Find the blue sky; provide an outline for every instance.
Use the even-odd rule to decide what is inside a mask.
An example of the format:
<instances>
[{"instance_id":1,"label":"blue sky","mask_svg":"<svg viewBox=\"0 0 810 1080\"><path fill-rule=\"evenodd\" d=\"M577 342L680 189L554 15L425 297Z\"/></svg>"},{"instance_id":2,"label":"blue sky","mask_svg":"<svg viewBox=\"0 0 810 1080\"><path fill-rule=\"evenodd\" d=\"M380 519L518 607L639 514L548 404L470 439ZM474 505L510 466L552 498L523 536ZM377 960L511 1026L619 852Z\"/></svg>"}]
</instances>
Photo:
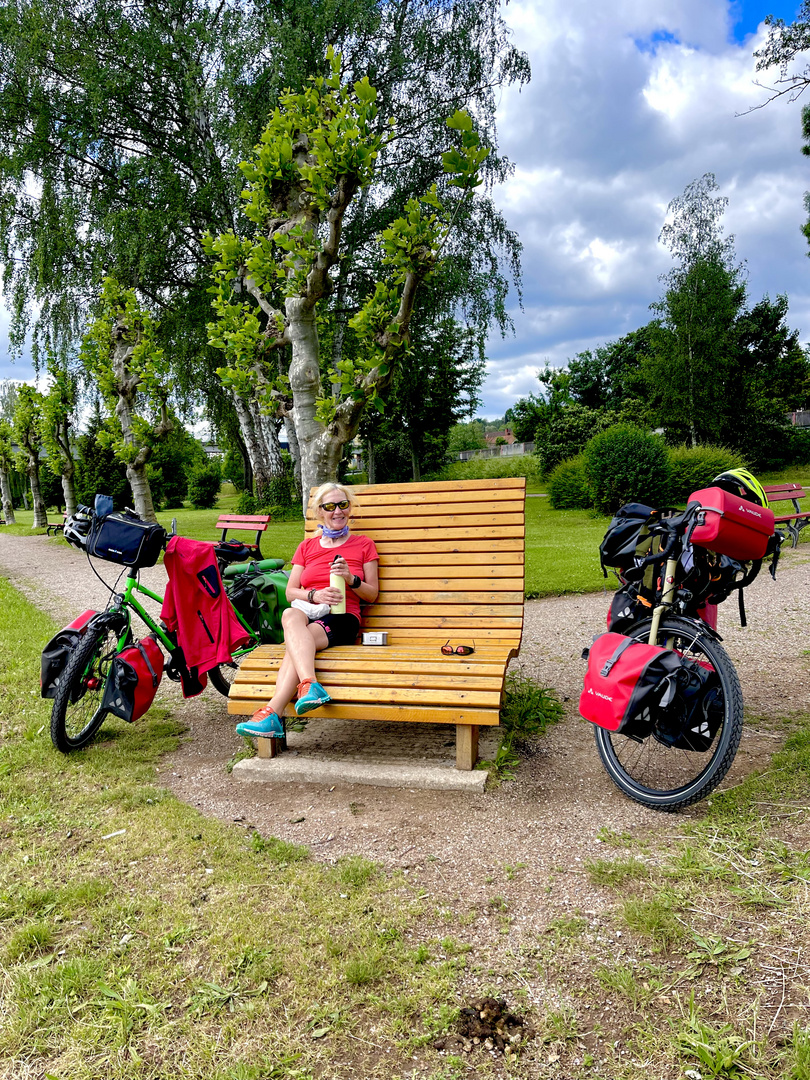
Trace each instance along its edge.
<instances>
[{"instance_id":1,"label":"blue sky","mask_svg":"<svg viewBox=\"0 0 810 1080\"><path fill-rule=\"evenodd\" d=\"M800 104L783 99L751 112L768 97L758 83L753 52L765 42L764 19L768 13L792 22L799 3L761 3L744 0L511 0L502 10L519 44L529 52L534 78L523 91L504 91L499 106L500 147L516 165L513 177L495 193L496 201L524 243L524 309L511 302L516 335L488 341L488 369L480 415L498 417L518 398L538 390L537 371L547 362L559 366L579 352L617 338L650 320L649 306L661 293L660 278L672 265L658 238L669 204L692 180L712 171L729 203L725 218L726 233L734 235L738 259L745 260L750 301L783 293L790 299L789 322L810 344L810 249L800 230L806 219L803 194L810 189L810 160L801 154ZM0 378L31 378L29 364L9 364L4 315L0 311Z\"/></svg>"},{"instance_id":2,"label":"blue sky","mask_svg":"<svg viewBox=\"0 0 810 1080\"><path fill-rule=\"evenodd\" d=\"M647 322L672 260L657 240L670 202L692 181L711 171L729 202L724 220L726 235L734 235L738 260L746 262L749 301L785 293L790 302L788 321L810 343L810 249L800 230L806 219L803 198L810 185L810 159L801 155L801 105L785 98L756 110L767 98L752 53L765 42L764 18L768 13L792 22L799 4L738 2L726 0L615 0L600 6L589 0L511 0L502 10L518 42L528 51L534 75L527 89L504 92L499 109L500 147L515 164L514 176L494 194L497 203L524 243L524 309L511 305L517 333L511 338L492 337L481 416L498 417L517 398L539 390L536 373L546 362L559 367L579 352L615 339Z\"/></svg>"}]
</instances>

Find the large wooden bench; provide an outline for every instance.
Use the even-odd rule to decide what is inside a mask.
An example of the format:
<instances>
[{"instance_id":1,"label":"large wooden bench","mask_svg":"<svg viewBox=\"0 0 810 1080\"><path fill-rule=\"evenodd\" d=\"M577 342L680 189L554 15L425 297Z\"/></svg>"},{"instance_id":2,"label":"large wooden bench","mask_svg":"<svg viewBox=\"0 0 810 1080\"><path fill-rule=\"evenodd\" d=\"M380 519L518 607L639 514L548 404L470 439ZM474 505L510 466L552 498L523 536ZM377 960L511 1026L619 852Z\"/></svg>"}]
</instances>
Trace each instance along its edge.
<instances>
[{"instance_id":1,"label":"large wooden bench","mask_svg":"<svg viewBox=\"0 0 810 1080\"><path fill-rule=\"evenodd\" d=\"M364 611L363 630L387 632L387 646L339 646L317 654L316 673L334 699L312 717L451 724L456 726L456 768L470 770L478 758L478 727L498 725L507 665L519 649L523 627L525 479L508 479L365 486L354 488L359 506L352 529L373 538L379 551L380 596ZM231 689L228 709L233 714L250 714L271 698L284 646L261 646L245 657ZM439 650L449 639L451 644L475 644L475 652L468 656L446 656ZM259 756L271 757L284 746L280 740L258 739ZM316 534L311 503L306 520L306 535Z\"/></svg>"},{"instance_id":2,"label":"large wooden bench","mask_svg":"<svg viewBox=\"0 0 810 1080\"><path fill-rule=\"evenodd\" d=\"M764 489L768 497L769 503L780 502L791 502L793 506L793 512L774 516L776 525L785 525L792 540L791 546L795 548L798 544L800 531L810 523L810 510L802 510L799 501L807 495L808 491L799 483L784 483L776 485L765 485Z\"/></svg>"}]
</instances>

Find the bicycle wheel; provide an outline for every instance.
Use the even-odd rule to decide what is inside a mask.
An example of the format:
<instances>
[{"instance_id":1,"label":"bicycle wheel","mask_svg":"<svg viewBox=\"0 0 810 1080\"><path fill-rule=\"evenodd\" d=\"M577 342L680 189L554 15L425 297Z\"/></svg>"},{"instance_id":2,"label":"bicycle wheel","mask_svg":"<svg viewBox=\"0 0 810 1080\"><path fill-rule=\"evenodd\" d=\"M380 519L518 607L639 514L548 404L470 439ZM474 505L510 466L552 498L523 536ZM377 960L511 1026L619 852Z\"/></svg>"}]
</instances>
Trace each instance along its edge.
<instances>
[{"instance_id":1,"label":"bicycle wheel","mask_svg":"<svg viewBox=\"0 0 810 1080\"><path fill-rule=\"evenodd\" d=\"M66 667L55 697L51 715L50 733L53 744L57 750L66 753L83 748L90 742L106 717L108 711L101 707L104 689L112 660L118 651L119 633L115 628L108 626L88 631L80 641Z\"/></svg>"},{"instance_id":2,"label":"bicycle wheel","mask_svg":"<svg viewBox=\"0 0 810 1080\"><path fill-rule=\"evenodd\" d=\"M610 778L629 797L651 808L671 812L701 800L717 787L729 770L738 748L742 731L743 706L742 691L736 671L724 648L695 622L677 617L662 620L657 643L673 648L684 657L714 671L719 679L722 699L722 718L708 748L702 752L671 746L656 734L656 729L640 742L598 727L594 728L598 753ZM643 642L648 641L651 620L633 626L628 636Z\"/></svg>"},{"instance_id":3,"label":"bicycle wheel","mask_svg":"<svg viewBox=\"0 0 810 1080\"><path fill-rule=\"evenodd\" d=\"M211 669L207 673L211 684L216 690L224 696L228 697L230 689L243 659L249 653L245 653L233 658L230 662L221 664Z\"/></svg>"}]
</instances>

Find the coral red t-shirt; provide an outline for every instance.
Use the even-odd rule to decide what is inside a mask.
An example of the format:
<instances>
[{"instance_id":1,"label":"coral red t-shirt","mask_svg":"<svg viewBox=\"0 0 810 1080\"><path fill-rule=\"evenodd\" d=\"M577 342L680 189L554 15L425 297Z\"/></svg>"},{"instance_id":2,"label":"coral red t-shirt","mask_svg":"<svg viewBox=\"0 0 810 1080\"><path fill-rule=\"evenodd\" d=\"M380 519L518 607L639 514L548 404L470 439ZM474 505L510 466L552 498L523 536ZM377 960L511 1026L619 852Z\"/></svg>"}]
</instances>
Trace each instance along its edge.
<instances>
[{"instance_id":1,"label":"coral red t-shirt","mask_svg":"<svg viewBox=\"0 0 810 1080\"><path fill-rule=\"evenodd\" d=\"M344 543L336 547L323 547L318 536L303 541L297 548L292 560L293 565L302 566L301 587L306 590L327 588L329 584L330 570L331 563L338 554L345 559L354 575L364 579L364 563L378 560L379 556L373 541L366 536L350 534ZM346 581L346 611L360 618L360 600Z\"/></svg>"}]
</instances>

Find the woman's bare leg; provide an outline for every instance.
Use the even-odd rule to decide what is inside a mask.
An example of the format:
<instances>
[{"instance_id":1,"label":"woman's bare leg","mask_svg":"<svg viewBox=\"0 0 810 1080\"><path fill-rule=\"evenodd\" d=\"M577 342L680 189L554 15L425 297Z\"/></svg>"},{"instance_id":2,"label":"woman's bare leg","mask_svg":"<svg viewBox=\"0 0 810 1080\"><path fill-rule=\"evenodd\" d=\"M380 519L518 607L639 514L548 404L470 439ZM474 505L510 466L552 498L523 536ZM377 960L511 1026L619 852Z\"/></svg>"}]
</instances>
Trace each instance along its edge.
<instances>
[{"instance_id":1,"label":"woman's bare leg","mask_svg":"<svg viewBox=\"0 0 810 1080\"><path fill-rule=\"evenodd\" d=\"M294 697L299 683L308 680L315 680L314 660L316 652L327 647L329 643L327 634L319 623L309 623L305 614L297 609L289 608L283 613L282 620L286 650L278 673L275 691L269 705L277 715L282 716L285 708Z\"/></svg>"}]
</instances>

